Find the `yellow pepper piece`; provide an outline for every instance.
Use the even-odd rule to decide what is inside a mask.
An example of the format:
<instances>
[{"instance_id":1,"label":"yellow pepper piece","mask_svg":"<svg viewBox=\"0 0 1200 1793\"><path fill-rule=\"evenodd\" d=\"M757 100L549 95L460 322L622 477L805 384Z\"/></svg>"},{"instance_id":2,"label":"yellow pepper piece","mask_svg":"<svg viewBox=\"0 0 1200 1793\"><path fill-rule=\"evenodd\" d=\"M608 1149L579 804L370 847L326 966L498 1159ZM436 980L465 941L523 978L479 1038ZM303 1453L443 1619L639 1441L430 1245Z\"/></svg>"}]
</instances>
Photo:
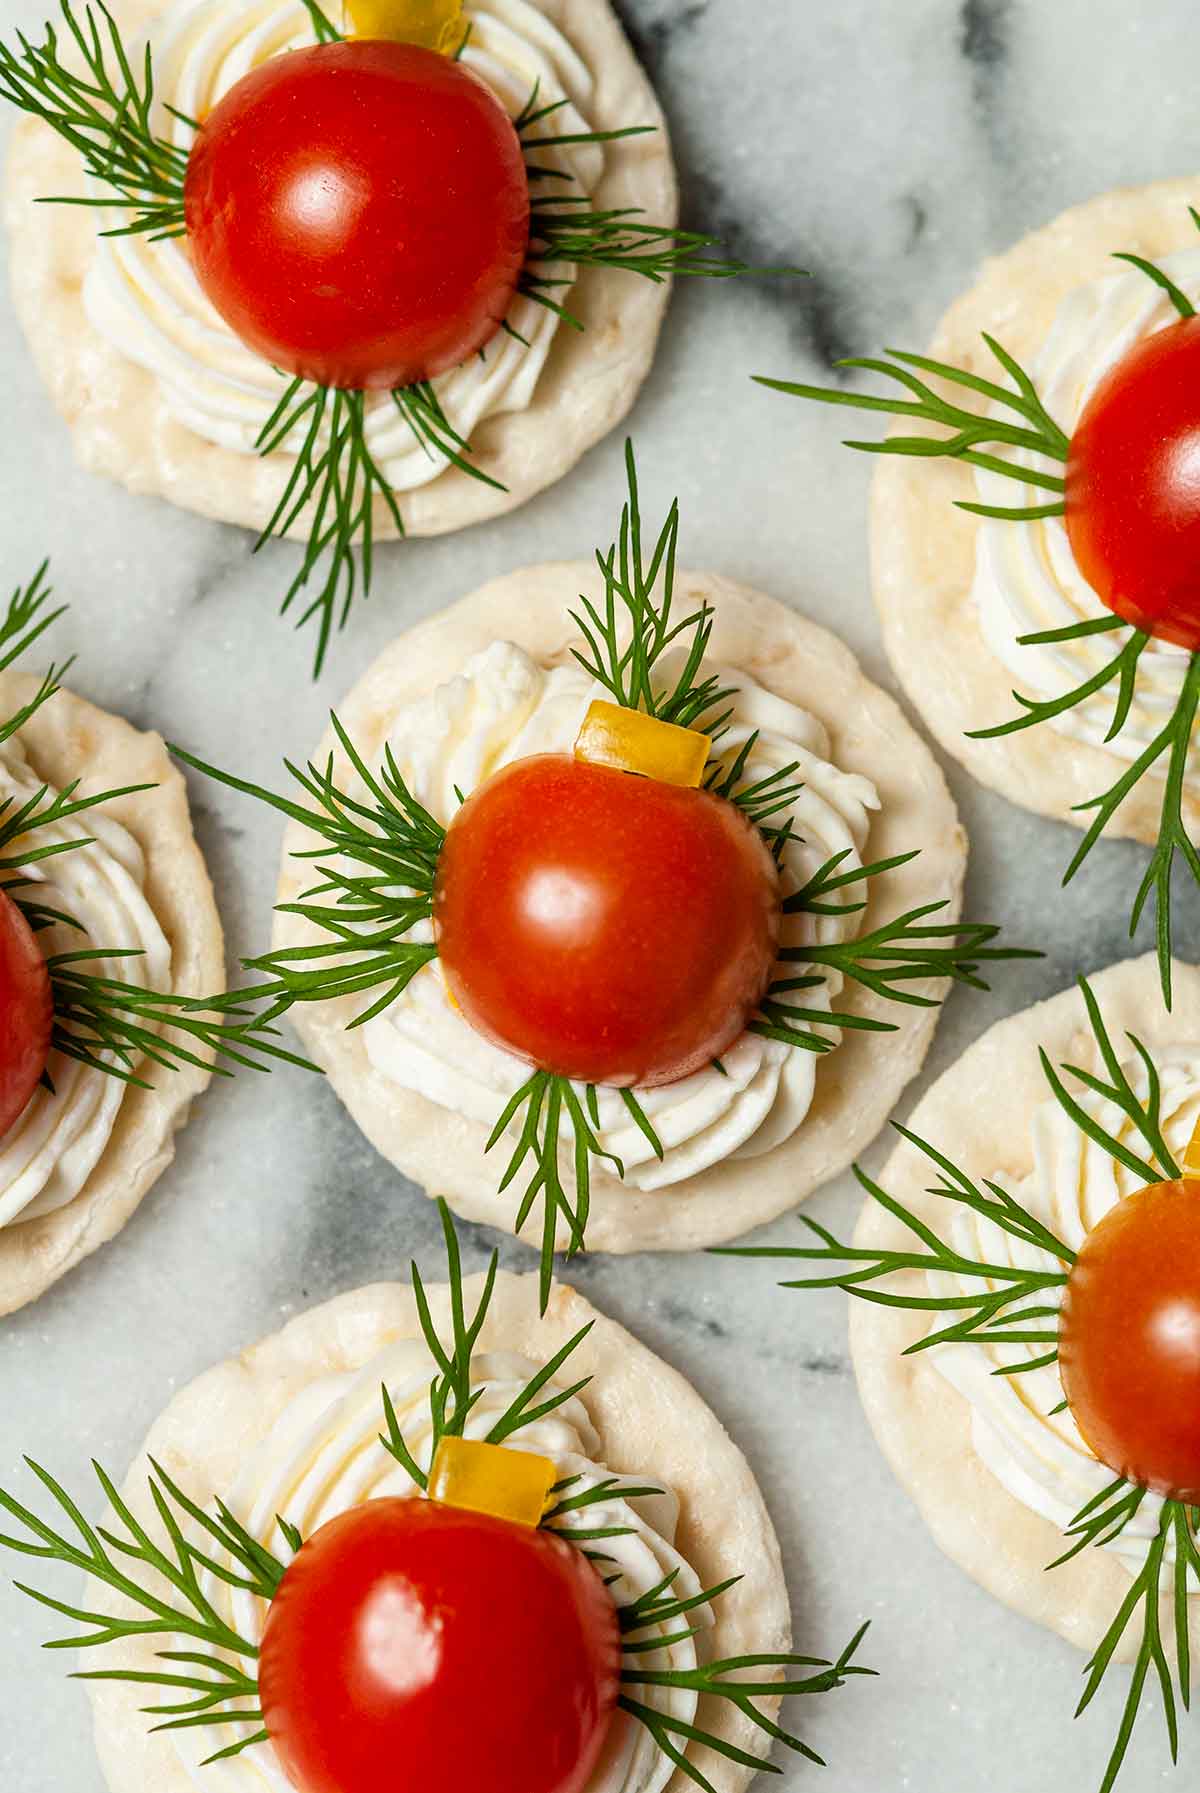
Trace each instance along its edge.
<instances>
[{"instance_id":1,"label":"yellow pepper piece","mask_svg":"<svg viewBox=\"0 0 1200 1793\"><path fill-rule=\"evenodd\" d=\"M1183 1157L1182 1165L1184 1180L1200 1182L1200 1121L1198 1121Z\"/></svg>"},{"instance_id":2,"label":"yellow pepper piece","mask_svg":"<svg viewBox=\"0 0 1200 1793\"><path fill-rule=\"evenodd\" d=\"M439 1443L428 1479L428 1497L436 1502L500 1518L536 1529L547 1509L550 1492L560 1478L555 1462L526 1452L455 1437L445 1437Z\"/></svg>"},{"instance_id":3,"label":"yellow pepper piece","mask_svg":"<svg viewBox=\"0 0 1200 1793\"><path fill-rule=\"evenodd\" d=\"M343 0L343 24L348 33L354 37L408 42L448 55L456 54L468 34L461 0Z\"/></svg>"},{"instance_id":4,"label":"yellow pepper piece","mask_svg":"<svg viewBox=\"0 0 1200 1793\"><path fill-rule=\"evenodd\" d=\"M669 723L640 712L599 700L591 702L573 749L578 760L641 775L674 785L693 788L700 786L712 743L705 733Z\"/></svg>"}]
</instances>

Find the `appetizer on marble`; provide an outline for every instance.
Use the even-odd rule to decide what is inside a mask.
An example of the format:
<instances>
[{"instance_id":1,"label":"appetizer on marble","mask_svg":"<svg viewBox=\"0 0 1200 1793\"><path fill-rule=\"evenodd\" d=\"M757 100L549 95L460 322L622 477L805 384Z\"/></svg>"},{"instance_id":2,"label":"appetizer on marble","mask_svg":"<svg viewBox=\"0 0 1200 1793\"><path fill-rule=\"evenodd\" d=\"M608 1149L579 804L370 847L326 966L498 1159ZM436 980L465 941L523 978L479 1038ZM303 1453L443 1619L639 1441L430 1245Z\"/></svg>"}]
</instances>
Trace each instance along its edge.
<instances>
[{"instance_id":1,"label":"appetizer on marble","mask_svg":"<svg viewBox=\"0 0 1200 1793\"><path fill-rule=\"evenodd\" d=\"M274 949L252 962L255 998L293 1012L303 1039L369 1137L401 1170L466 1216L540 1239L547 1296L554 1250L692 1249L733 1237L795 1205L871 1140L923 1059L950 979L977 984L980 965L1012 955L989 926L958 922L967 845L940 770L892 701L866 680L842 644L771 599L720 579L677 572L678 506L657 536L644 531L632 451L627 454L629 493L616 543L595 563L537 567L502 578L395 641L349 696L291 797L180 757L289 817Z\"/></svg>"},{"instance_id":2,"label":"appetizer on marble","mask_svg":"<svg viewBox=\"0 0 1200 1793\"><path fill-rule=\"evenodd\" d=\"M1200 969L1175 963L1175 1011L1159 1002L1156 959L1146 955L992 1027L923 1098L878 1184L859 1173L869 1198L851 1247L813 1223L814 1246L752 1254L802 1260L813 1275L788 1287L841 1285L852 1295L851 1346L862 1398L880 1445L946 1553L999 1598L1088 1651L1084 1710L1113 1663L1132 1660L1133 1671L1119 1732L1102 1784L1106 1793L1117 1778L1141 1703L1157 1687L1174 1757L1180 1704L1189 1705L1191 1651L1200 1639L1200 1040Z\"/></svg>"},{"instance_id":3,"label":"appetizer on marble","mask_svg":"<svg viewBox=\"0 0 1200 1793\"><path fill-rule=\"evenodd\" d=\"M142 733L61 687L65 665L38 680L14 671L15 664L62 612L50 609L44 570L0 613L0 1314L33 1299L121 1228L174 1155L173 1137L210 1077L216 1053L246 1065L285 1056L268 1024L225 1000L223 939L210 881L194 836L183 782L158 735Z\"/></svg>"},{"instance_id":4,"label":"appetizer on marble","mask_svg":"<svg viewBox=\"0 0 1200 1793\"><path fill-rule=\"evenodd\" d=\"M54 1505L48 1520L2 1491L0 1505L16 1530L0 1544L88 1574L86 1592L37 1598L86 1627L82 1646L107 1646L90 1681L100 1762L113 1793L174 1793L192 1784L227 1793L294 1786L301 1793L375 1793L381 1760L403 1763L405 1783L437 1793L680 1793L689 1783L713 1793L737 1793L751 1781L775 1741L820 1760L776 1719L781 1695L821 1694L866 1671L853 1662L864 1626L834 1663L792 1654L787 1594L773 1526L747 1461L688 1383L565 1285L540 1319L536 1279L497 1272L463 1279L453 1227L443 1207L449 1285L374 1285L319 1307L184 1389L156 1423L122 1491L98 1469L110 1515L95 1529L45 1469L33 1468Z\"/></svg>"},{"instance_id":5,"label":"appetizer on marble","mask_svg":"<svg viewBox=\"0 0 1200 1793\"><path fill-rule=\"evenodd\" d=\"M882 455L872 497L872 556L875 593L890 658L911 699L939 738L980 780L1022 805L1087 829L1065 877L1073 877L1100 836L1125 835L1154 845L1133 903L1131 932L1153 898L1164 994L1170 1002L1171 880L1176 857L1200 881L1197 705L1200 700L1200 484L1195 473L1200 407L1194 400L1200 265L1191 180L1107 194L1064 214L985 266L978 283L949 310L926 357L888 350L888 359L845 362L899 383L897 397L765 381L808 398L901 417L888 439L851 445Z\"/></svg>"},{"instance_id":6,"label":"appetizer on marble","mask_svg":"<svg viewBox=\"0 0 1200 1793\"><path fill-rule=\"evenodd\" d=\"M25 113L10 154L8 211L16 304L38 364L86 465L203 513L307 544L284 605L316 621L318 669L334 629L345 624L359 579L369 587L373 539L449 531L512 508L561 476L626 413L648 369L673 275L728 277L748 270L715 252L712 238L678 230L675 175L660 109L606 0L346 0L346 36L312 0L125 0L63 13L63 29L0 51L0 95Z\"/></svg>"}]
</instances>

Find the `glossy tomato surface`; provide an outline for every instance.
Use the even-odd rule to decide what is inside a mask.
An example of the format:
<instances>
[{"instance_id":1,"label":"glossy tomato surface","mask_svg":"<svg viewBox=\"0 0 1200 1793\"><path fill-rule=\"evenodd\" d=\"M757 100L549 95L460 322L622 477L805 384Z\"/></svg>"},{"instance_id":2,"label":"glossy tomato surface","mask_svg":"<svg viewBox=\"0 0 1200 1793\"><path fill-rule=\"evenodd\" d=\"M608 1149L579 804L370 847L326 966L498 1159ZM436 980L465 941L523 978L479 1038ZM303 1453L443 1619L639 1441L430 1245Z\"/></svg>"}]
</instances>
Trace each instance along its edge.
<instances>
[{"instance_id":1,"label":"glossy tomato surface","mask_svg":"<svg viewBox=\"0 0 1200 1793\"><path fill-rule=\"evenodd\" d=\"M262 1642L259 1677L265 1726L288 1777L302 1793L380 1793L386 1786L438 1793L582 1793L599 1756L617 1699L620 1644L614 1603L583 1553L549 1533L417 1499L381 1499L352 1510L316 1531L291 1564L268 1611Z\"/></svg>"},{"instance_id":2,"label":"glossy tomato surface","mask_svg":"<svg viewBox=\"0 0 1200 1793\"><path fill-rule=\"evenodd\" d=\"M435 889L434 926L446 982L463 1012L483 1034L542 1068L588 1082L628 1086L672 1082L704 1066L736 1041L765 994L778 946L781 898L775 865L759 833L734 806L719 797L555 755L541 755L505 767L468 798L448 830Z\"/></svg>"},{"instance_id":3,"label":"glossy tomato surface","mask_svg":"<svg viewBox=\"0 0 1200 1793\"><path fill-rule=\"evenodd\" d=\"M1072 549L1081 572L1109 608L1144 631L1192 650L1200 648L1200 317L1170 325L1142 340L1101 381L1084 409L1071 443L1066 475L1066 522Z\"/></svg>"},{"instance_id":4,"label":"glossy tomato surface","mask_svg":"<svg viewBox=\"0 0 1200 1793\"><path fill-rule=\"evenodd\" d=\"M23 1111L34 1092L45 1069L49 1052L53 1018L51 985L47 965L34 936L19 909L6 894L0 890L0 1138L7 1132Z\"/></svg>"},{"instance_id":5,"label":"glossy tomato surface","mask_svg":"<svg viewBox=\"0 0 1200 1793\"><path fill-rule=\"evenodd\" d=\"M529 192L522 152L510 118L483 83L460 64L414 44L354 39L279 55L241 79L202 123L184 181L187 236L195 272L211 303L242 340L280 369L335 387L387 390L432 377L468 359L491 338L509 309L529 241Z\"/></svg>"},{"instance_id":6,"label":"glossy tomato surface","mask_svg":"<svg viewBox=\"0 0 1200 1793\"><path fill-rule=\"evenodd\" d=\"M1172 1181L1125 1198L1090 1233L1069 1278L1060 1331L1060 1363L1065 1393L1084 1438L1106 1467L1159 1493L1194 1503L1200 1500L1200 1183Z\"/></svg>"}]
</instances>

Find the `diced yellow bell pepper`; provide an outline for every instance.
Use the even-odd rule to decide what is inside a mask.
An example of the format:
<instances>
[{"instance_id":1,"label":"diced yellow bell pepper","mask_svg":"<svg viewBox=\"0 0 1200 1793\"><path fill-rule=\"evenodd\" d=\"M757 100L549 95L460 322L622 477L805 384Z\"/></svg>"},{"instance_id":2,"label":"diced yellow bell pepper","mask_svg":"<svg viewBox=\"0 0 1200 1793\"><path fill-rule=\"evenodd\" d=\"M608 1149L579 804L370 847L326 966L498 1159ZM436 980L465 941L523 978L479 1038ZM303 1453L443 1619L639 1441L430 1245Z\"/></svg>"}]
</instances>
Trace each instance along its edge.
<instances>
[{"instance_id":1,"label":"diced yellow bell pepper","mask_svg":"<svg viewBox=\"0 0 1200 1793\"><path fill-rule=\"evenodd\" d=\"M575 743L575 757L583 762L610 767L679 786L694 788L700 786L712 743L705 733L668 723L639 711L598 700L591 703Z\"/></svg>"},{"instance_id":2,"label":"diced yellow bell pepper","mask_svg":"<svg viewBox=\"0 0 1200 1793\"><path fill-rule=\"evenodd\" d=\"M1183 1157L1182 1164L1183 1176L1185 1180L1200 1182L1200 1121L1198 1121Z\"/></svg>"},{"instance_id":3,"label":"diced yellow bell pepper","mask_svg":"<svg viewBox=\"0 0 1200 1793\"><path fill-rule=\"evenodd\" d=\"M385 39L412 43L448 55L456 54L466 37L467 29L461 0L343 0L343 22L347 33L358 38Z\"/></svg>"},{"instance_id":4,"label":"diced yellow bell pepper","mask_svg":"<svg viewBox=\"0 0 1200 1793\"><path fill-rule=\"evenodd\" d=\"M484 1442L447 1437L440 1441L428 1479L428 1497L435 1502L501 1518L536 1529L546 1512L551 1490L560 1479L556 1464L545 1457Z\"/></svg>"}]
</instances>

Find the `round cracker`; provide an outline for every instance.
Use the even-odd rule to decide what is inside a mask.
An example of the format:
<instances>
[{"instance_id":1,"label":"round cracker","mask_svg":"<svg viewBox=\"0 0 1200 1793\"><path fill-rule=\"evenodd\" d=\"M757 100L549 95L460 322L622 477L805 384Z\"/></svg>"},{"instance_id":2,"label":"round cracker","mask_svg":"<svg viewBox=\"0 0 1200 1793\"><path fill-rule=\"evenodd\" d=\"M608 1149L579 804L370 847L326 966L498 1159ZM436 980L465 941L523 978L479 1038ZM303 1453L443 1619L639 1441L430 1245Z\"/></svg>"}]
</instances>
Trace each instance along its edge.
<instances>
[{"instance_id":1,"label":"round cracker","mask_svg":"<svg viewBox=\"0 0 1200 1793\"><path fill-rule=\"evenodd\" d=\"M20 730L20 741L38 778L58 789L78 778L82 794L150 782L155 788L106 803L103 813L121 824L138 843L145 857L145 893L172 950L172 988L177 995L205 996L225 989L223 936L210 878L194 837L184 782L158 734L144 732L62 689ZM174 1156L174 1134L187 1118L192 1101L209 1083L210 1071L185 1064L175 1071L153 1069L153 1088L126 1088L111 1138L82 1189L67 1206L37 1218L0 1228L0 1314L10 1313L35 1298L121 1229ZM38 682L22 674L0 674L0 715L8 715L34 695Z\"/></svg>"},{"instance_id":2,"label":"round cracker","mask_svg":"<svg viewBox=\"0 0 1200 1793\"><path fill-rule=\"evenodd\" d=\"M929 1330L929 1315L851 1300L851 1350L862 1400L877 1442L944 1552L992 1594L1024 1616L1048 1627L1090 1654L1107 1631L1130 1587L1130 1574L1112 1554L1091 1549L1047 1574L1064 1547L1063 1532L1008 1493L972 1448L970 1404L934 1368L929 1355L901 1355ZM1080 990L1073 988L993 1025L923 1097L906 1124L974 1178L992 1178L1011 1191L1034 1168L1030 1117L1049 1094L1037 1052L1043 1046L1052 1061L1096 1069L1096 1050ZM1163 1008L1156 957L1148 955L1111 966L1089 980L1119 1052L1130 1029L1151 1051L1200 1039L1200 968L1175 964L1173 1011ZM878 1179L882 1188L935 1230L946 1225L946 1202L928 1193L930 1163L914 1146L901 1142ZM855 1246L868 1250L910 1250L913 1238L896 1218L869 1199L856 1230ZM924 1273L912 1272L896 1279L895 1288L924 1294ZM1192 1638L1200 1644L1200 1613L1192 1611ZM1137 1644L1131 1632L1122 1655L1126 1660Z\"/></svg>"},{"instance_id":3,"label":"round cracker","mask_svg":"<svg viewBox=\"0 0 1200 1793\"><path fill-rule=\"evenodd\" d=\"M95 215L83 208L38 206L39 197L82 194L86 188L77 155L38 120L22 120L13 135L8 161L6 206L15 305L38 369L71 432L77 458L89 470L108 474L135 492L160 495L193 512L260 531L273 515L295 462L290 454L245 455L208 442L170 417L157 380L102 340L82 307L82 283L95 251ZM560 327L529 408L483 422L473 434L473 465L508 489L499 491L451 467L427 487L399 495L406 533L436 536L507 512L555 482L627 414L650 367L670 287L612 269L588 268L571 291L570 309L586 328ZM541 10L571 41L596 78L588 121L597 131L652 124L654 134L607 144L605 174L592 198L599 209L640 208L651 222L675 226L679 196L666 125L656 96L607 0L536 0ZM144 32L163 9L158 0L114 0L112 10L128 43ZM398 534L386 506L377 500L373 525L378 540ZM294 539L308 539L303 519L288 532Z\"/></svg>"},{"instance_id":4,"label":"round cracker","mask_svg":"<svg viewBox=\"0 0 1200 1793\"><path fill-rule=\"evenodd\" d=\"M537 1278L500 1273L478 1349L521 1353L543 1363L587 1323L593 1328L569 1360L573 1378L592 1377L582 1397L601 1440L603 1463L612 1471L659 1478L681 1501L677 1546L707 1587L742 1576L718 1603L708 1644L714 1659L790 1650L790 1613L778 1541L755 1478L744 1456L690 1384L616 1323L599 1314L571 1286L555 1285L545 1317L539 1317ZM293 1320L286 1328L203 1375L174 1398L153 1428L125 1483L124 1496L143 1519L155 1523L146 1483L151 1457L194 1499L205 1504L230 1491L243 1465L292 1399L319 1377L359 1370L392 1340L421 1335L416 1303L407 1285L381 1284L346 1294ZM150 1734L144 1687L91 1682L98 1755L112 1793L190 1793L192 1784L168 1737ZM728 1703L705 1699L697 1720L712 1734L760 1757L770 1741ZM754 1773L702 1748L693 1757L719 1793L741 1793ZM142 1637L121 1642L106 1652L106 1667L153 1669L160 1640ZM440 1285L427 1290L435 1326L448 1329L450 1290ZM484 1278L476 1275L464 1283L468 1311L479 1296ZM677 1770L666 1793L682 1793L692 1784Z\"/></svg>"},{"instance_id":5,"label":"round cracker","mask_svg":"<svg viewBox=\"0 0 1200 1793\"><path fill-rule=\"evenodd\" d=\"M971 594L981 519L954 508L955 501L977 499L972 469L958 462L884 456L875 472L870 507L872 583L889 659L911 702L942 745L980 781L1022 807L1086 828L1091 818L1075 808L1108 788L1128 762L1100 747L1065 737L1048 723L989 741L968 738L967 731L1007 720L1017 714L1013 676L984 640ZM1196 240L1187 206L1195 200L1195 180L1178 179L1106 193L1066 212L984 265L979 280L945 313L928 352L931 357L995 379L997 367L980 334L987 330L1026 367L1039 352L1062 302L1079 286L1114 273L1113 252L1124 249L1155 260ZM1162 788L1159 777L1143 777L1105 831L1151 843L1157 839ZM1200 799L1194 795L1184 802L1193 832L1200 823Z\"/></svg>"},{"instance_id":6,"label":"round cracker","mask_svg":"<svg viewBox=\"0 0 1200 1793\"><path fill-rule=\"evenodd\" d=\"M848 649L832 635L766 596L713 575L677 574L678 613L706 601L715 611L710 654L714 663L745 671L770 690L815 714L829 731L832 759L843 772L864 774L878 787L883 810L872 819L867 855L875 861L920 846L919 858L873 882L863 929L924 903L944 901L946 920L959 917L967 842L940 768L893 700L866 679ZM871 1142L923 1061L937 1021L937 1009L902 1006L850 984L839 998L839 1008L896 1025L895 1033L849 1032L818 1069L814 1102L802 1127L791 1139L762 1157L728 1161L661 1192L640 1192L597 1167L592 1170L588 1247L603 1251L693 1250L726 1242L786 1212L843 1169ZM395 640L338 708L340 719L369 766L378 763L394 712L457 674L465 660L498 638L512 640L545 665L566 661L579 636L568 614L580 592L599 600L602 585L595 565L565 562L527 569L496 580ZM499 1193L497 1155L485 1156L487 1129L395 1085L370 1064L361 1032L346 1029L355 1012L353 998L292 1011L304 1042L377 1150L433 1196L442 1196L464 1217L511 1232L517 1204L515 1192ZM285 833L279 902L294 901L311 879L311 863L290 856L314 841L295 823ZM325 938L294 915L276 917L275 946L303 945ZM348 772L344 755L329 734L315 756L320 765L330 753L341 776ZM912 987L940 1000L946 984L929 980ZM536 1214L523 1236L538 1237Z\"/></svg>"}]
</instances>

